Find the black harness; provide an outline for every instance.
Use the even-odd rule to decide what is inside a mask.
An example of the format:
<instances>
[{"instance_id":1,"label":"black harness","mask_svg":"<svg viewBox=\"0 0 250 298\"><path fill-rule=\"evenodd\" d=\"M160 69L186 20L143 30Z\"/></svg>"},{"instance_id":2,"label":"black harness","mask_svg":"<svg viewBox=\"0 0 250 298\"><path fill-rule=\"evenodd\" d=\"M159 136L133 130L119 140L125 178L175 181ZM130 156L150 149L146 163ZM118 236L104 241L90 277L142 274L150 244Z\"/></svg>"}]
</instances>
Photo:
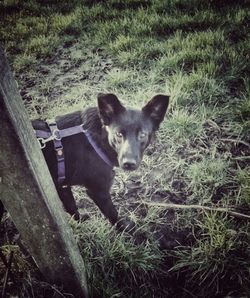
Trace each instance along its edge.
<instances>
[{"instance_id":1,"label":"black harness","mask_svg":"<svg viewBox=\"0 0 250 298\"><path fill-rule=\"evenodd\" d=\"M58 184L62 186L66 178L65 171L65 160L63 146L61 140L66 137L81 133L85 133L84 134L95 151L102 160L111 167L113 168L113 164L107 156L103 151L96 143L88 131L83 128L83 125L80 125L63 129L58 129L55 119L50 120L45 120L50 130L49 132L41 130L35 130L36 137L39 142L41 149L45 148L47 142L53 141L55 151L57 160Z\"/></svg>"}]
</instances>

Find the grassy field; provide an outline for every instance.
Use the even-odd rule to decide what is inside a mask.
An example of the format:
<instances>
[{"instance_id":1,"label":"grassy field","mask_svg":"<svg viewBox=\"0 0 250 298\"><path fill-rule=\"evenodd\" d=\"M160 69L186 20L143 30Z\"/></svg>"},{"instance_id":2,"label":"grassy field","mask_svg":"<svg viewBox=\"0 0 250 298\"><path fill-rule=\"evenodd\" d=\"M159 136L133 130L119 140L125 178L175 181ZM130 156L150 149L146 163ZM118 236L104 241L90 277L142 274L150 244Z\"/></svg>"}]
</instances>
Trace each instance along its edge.
<instances>
[{"instance_id":1,"label":"grassy field","mask_svg":"<svg viewBox=\"0 0 250 298\"><path fill-rule=\"evenodd\" d=\"M209 0L161 0L59 1L55 0L37 1L0 0L0 41L5 50L20 87L20 92L31 118L45 118L95 105L97 92L112 91L126 104L139 107L157 93L171 94L171 103L167 118L161 126L156 142L148 149L140 169L129 174L117 169L117 176L112 191L113 199L120 212L128 214L136 222L139 234L147 235L147 242L135 245L132 237L125 234L117 234L101 215L82 189L75 187L74 191L82 212L88 211L91 217L81 224L69 219L86 264L90 297L250 297L250 219L225 212L219 208L226 208L250 216L250 104L249 63L250 59L249 1ZM14 249L14 271L18 278L18 287L8 288L11 295L18 293L20 297L49 297L57 294L63 297L68 297L63 290L38 280L34 268L23 259L17 247L6 243L1 246L6 256ZM0 277L4 272L5 268L0 265ZM211 210L201 209L208 206Z\"/></svg>"}]
</instances>

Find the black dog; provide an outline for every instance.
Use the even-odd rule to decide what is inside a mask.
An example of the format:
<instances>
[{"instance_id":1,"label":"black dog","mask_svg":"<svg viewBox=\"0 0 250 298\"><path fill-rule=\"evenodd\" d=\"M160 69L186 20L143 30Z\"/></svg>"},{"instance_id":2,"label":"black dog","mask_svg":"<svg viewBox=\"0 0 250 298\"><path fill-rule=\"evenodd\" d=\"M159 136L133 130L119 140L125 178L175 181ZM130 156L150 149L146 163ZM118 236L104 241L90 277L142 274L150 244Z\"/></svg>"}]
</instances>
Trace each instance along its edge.
<instances>
[{"instance_id":1,"label":"black dog","mask_svg":"<svg viewBox=\"0 0 250 298\"><path fill-rule=\"evenodd\" d=\"M43 151L47 163L60 198L66 210L78 220L79 216L76 205L70 186L75 185L85 185L88 194L112 224L119 224L122 229L127 222L119 219L118 213L111 200L110 191L114 175L113 166L119 166L125 170L134 170L138 168L145 149L149 144L155 132L158 128L165 115L169 101L169 97L165 95L158 95L152 98L141 110L127 109L123 106L115 95L111 94L98 94L98 108L89 108L82 112L77 112L59 117L56 122L59 129L63 129L82 124L84 128L95 142L96 147L100 148L105 157L110 161L111 165L105 162L90 143L88 137L83 133L76 134L62 139L65 159L65 170L66 178L63 186L58 184L57 179L57 161L52 140L48 142ZM34 120L32 124L35 130L41 130L48 131L48 127L47 123L41 120Z\"/></svg>"}]
</instances>

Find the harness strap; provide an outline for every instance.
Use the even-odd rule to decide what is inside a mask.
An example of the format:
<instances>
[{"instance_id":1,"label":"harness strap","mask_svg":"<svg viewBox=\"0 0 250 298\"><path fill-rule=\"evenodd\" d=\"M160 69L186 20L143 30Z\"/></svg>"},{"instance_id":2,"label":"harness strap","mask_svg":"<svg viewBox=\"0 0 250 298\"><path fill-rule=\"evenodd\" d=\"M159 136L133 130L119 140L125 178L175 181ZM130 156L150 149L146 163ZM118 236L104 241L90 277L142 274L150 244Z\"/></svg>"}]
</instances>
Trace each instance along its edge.
<instances>
[{"instance_id":1,"label":"harness strap","mask_svg":"<svg viewBox=\"0 0 250 298\"><path fill-rule=\"evenodd\" d=\"M101 149L102 148L98 147L91 135L90 135L88 131L84 130L83 131L89 142L91 144L95 151L103 161L111 167L113 167L113 164L112 163L106 155Z\"/></svg>"},{"instance_id":2,"label":"harness strap","mask_svg":"<svg viewBox=\"0 0 250 298\"><path fill-rule=\"evenodd\" d=\"M85 133L85 135L87 131L83 129L83 127L82 125L78 125L78 126L71 127L64 129L57 130L57 131L60 135L60 138L62 138L77 134L81 133ZM40 130L35 130L36 136L38 138L40 138L47 139L51 137L51 132Z\"/></svg>"},{"instance_id":3,"label":"harness strap","mask_svg":"<svg viewBox=\"0 0 250 298\"><path fill-rule=\"evenodd\" d=\"M55 136L55 138L53 138L54 149L55 149L57 161L58 181L58 182L61 186L65 180L66 176L65 175L65 163L63 147L61 140L61 134L57 126L55 119L50 119L52 120L46 120L51 132L52 133L50 134Z\"/></svg>"}]
</instances>

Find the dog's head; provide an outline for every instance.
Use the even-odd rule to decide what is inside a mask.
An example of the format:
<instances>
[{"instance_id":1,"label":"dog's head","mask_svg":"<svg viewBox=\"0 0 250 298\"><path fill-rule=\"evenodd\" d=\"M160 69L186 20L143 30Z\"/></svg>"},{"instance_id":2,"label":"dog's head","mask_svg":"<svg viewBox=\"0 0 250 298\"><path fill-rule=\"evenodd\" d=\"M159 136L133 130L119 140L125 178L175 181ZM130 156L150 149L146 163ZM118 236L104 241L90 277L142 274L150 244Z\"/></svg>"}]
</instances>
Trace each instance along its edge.
<instances>
[{"instance_id":1,"label":"dog's head","mask_svg":"<svg viewBox=\"0 0 250 298\"><path fill-rule=\"evenodd\" d=\"M126 109L114 94L98 94L98 106L100 118L107 132L109 143L117 153L119 165L122 168L126 170L134 170L138 168L144 151L149 144L154 133L158 128L164 117L168 107L169 101L169 96L163 95L155 95L141 110L133 109Z\"/></svg>"}]
</instances>

